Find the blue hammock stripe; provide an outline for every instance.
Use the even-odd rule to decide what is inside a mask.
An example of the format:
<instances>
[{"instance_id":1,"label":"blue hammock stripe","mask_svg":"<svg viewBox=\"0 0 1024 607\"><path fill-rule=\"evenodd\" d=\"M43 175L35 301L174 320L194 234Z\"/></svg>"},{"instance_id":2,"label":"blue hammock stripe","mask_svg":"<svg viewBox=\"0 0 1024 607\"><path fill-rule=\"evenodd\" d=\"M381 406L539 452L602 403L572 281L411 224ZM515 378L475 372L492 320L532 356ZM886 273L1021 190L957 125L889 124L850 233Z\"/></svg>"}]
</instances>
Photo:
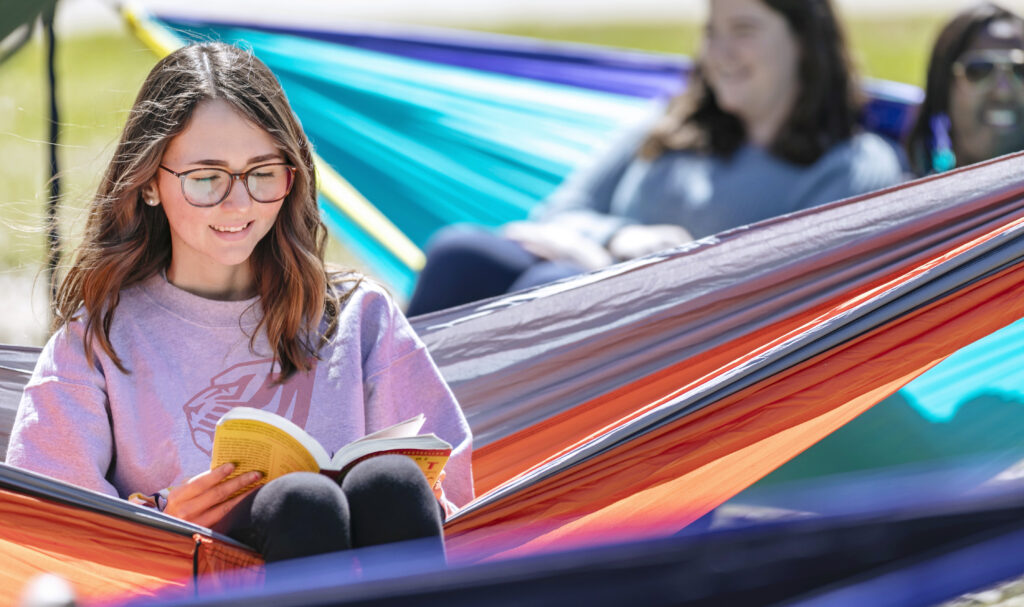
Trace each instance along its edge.
<instances>
[{"instance_id":1,"label":"blue hammock stripe","mask_svg":"<svg viewBox=\"0 0 1024 607\"><path fill-rule=\"evenodd\" d=\"M435 63L506 74L531 79L643 98L668 97L682 90L685 78L692 69L692 61L682 56L567 42L553 42L507 35L438 28L403 26L400 32L378 24L341 24L341 28L323 29L277 27L263 25L236 23L236 25L278 34L299 36L331 43ZM208 23L185 18L168 19L169 24L187 30L202 30L209 27Z\"/></svg>"},{"instance_id":2,"label":"blue hammock stripe","mask_svg":"<svg viewBox=\"0 0 1024 607\"><path fill-rule=\"evenodd\" d=\"M423 27L402 26L400 30L377 24L341 24L329 29L289 28L250 24L244 27L280 34L304 37L439 64L456 66L642 98L667 98L682 91L693 69L693 61L683 56L566 42L555 42L498 34ZM923 98L923 92L915 86L866 78L862 86L867 97L862 122L865 128L897 142L909 126L916 106ZM209 30L211 25L189 19L177 19L169 22L188 30Z\"/></svg>"}]
</instances>

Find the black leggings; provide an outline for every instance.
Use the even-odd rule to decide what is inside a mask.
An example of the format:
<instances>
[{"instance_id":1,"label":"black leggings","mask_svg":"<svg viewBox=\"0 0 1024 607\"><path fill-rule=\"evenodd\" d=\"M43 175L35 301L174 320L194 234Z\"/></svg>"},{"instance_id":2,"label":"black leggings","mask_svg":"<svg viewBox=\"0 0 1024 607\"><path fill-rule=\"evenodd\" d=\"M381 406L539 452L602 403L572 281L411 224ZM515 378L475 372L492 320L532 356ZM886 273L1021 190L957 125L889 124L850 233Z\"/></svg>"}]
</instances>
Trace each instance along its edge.
<instances>
[{"instance_id":1,"label":"black leggings","mask_svg":"<svg viewBox=\"0 0 1024 607\"><path fill-rule=\"evenodd\" d=\"M214 529L251 546L261 553L268 563L289 559L408 540L429 538L426 542L440 559L444 558L441 509L419 466L409 458L401 455L388 455L373 458L357 464L339 484L324 475L312 473L292 473L274 480L252 494L216 525Z\"/></svg>"}]
</instances>

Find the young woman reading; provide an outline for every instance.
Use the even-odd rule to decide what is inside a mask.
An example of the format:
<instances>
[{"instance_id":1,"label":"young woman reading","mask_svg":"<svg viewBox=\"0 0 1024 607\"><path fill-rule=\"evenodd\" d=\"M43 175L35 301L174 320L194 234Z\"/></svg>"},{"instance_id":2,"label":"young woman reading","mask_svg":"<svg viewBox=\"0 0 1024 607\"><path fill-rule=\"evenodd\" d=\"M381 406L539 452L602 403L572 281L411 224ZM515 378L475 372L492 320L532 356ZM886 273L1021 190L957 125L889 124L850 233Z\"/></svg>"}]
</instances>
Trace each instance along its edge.
<instances>
[{"instance_id":1,"label":"young woman reading","mask_svg":"<svg viewBox=\"0 0 1024 607\"><path fill-rule=\"evenodd\" d=\"M381 287L352 274L330 275L323 264L325 229L319 218L310 145L272 72L249 53L225 44L199 44L180 49L156 64L142 87L90 210L84 239L58 293L56 327L25 390L8 451L7 462L113 496L153 495L166 513L216 529L252 545L271 561L410 539L434 538L441 555L442 507L448 511L472 499L469 428L453 396L405 318ZM292 473L261 486L258 472L231 477L231 463L209 470L213 429L220 416L237 405L276 412L302 427L329 449L424 412L425 428L454 446L443 485L430 487L414 461L401 455L383 456L359 464L339 483L316 473Z\"/></svg>"}]
</instances>

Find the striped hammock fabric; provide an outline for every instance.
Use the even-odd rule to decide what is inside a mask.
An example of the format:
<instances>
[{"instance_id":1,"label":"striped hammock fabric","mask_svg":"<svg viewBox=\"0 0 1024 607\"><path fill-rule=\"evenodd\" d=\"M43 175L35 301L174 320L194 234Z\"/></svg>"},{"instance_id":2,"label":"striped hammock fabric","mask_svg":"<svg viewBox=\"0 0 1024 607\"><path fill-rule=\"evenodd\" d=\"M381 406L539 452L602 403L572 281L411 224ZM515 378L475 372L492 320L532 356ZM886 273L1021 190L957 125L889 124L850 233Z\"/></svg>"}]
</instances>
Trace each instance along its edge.
<instances>
[{"instance_id":1,"label":"striped hammock fabric","mask_svg":"<svg viewBox=\"0 0 1024 607\"><path fill-rule=\"evenodd\" d=\"M939 394L952 384L955 398L970 398L996 384L1005 394L1021 389L1012 379L1022 357L1006 340L1012 340L1024 315L1024 154L975 166L854 200L839 202L719 235L693 247L520 294L423 317L415 321L483 439L474 459L479 499L446 524L452 575L490 575L475 564L521 556L540 559L526 569L538 580L551 565L544 554L595 567L603 545L625 554L695 554L671 539L696 519L903 386L914 399ZM778 533L756 527L728 536L782 550L786 537L809 533L809 539L871 532L871 537L908 538L925 526L903 561L868 559L860 563L876 576L944 570L943 592L958 592L1008 574L999 551L1019 533L1021 494L960 512L951 500L964 496L952 488L898 514L870 514L783 526ZM1005 362L1009 373L961 375L951 384L942 378L968 358L985 365ZM936 555L939 541L951 556L990 564L987 569L953 570ZM32 563L50 563L50 550L30 551L9 531L8 547ZM842 569L852 561L841 551L834 577L847 570L863 597L866 569ZM973 532L985 558L972 557L964 541ZM81 567L68 574L88 584L98 573ZM68 531L47 517L46 533L54 539ZM14 350L4 357L31 359L32 351ZM3 374L0 385L15 384L18 374ZM332 591L350 597L351 587L334 584ZM404 587L413 593L419 578L411 574ZM804 578L768 578L785 585ZM723 547L711 535L702 545ZM996 421L1013 423L1003 409ZM83 491L61 486L70 496ZM180 594L171 604L187 604Z\"/></svg>"},{"instance_id":2,"label":"striped hammock fabric","mask_svg":"<svg viewBox=\"0 0 1024 607\"><path fill-rule=\"evenodd\" d=\"M307 570L260 591L260 559L232 541L170 521L146 521L134 508L0 465L0 505L14 522L0 536L0 554L19 563L0 583L1 597L13 599L32 571L57 569L93 600L170 591L165 604L250 602L261 594L276 604L366 602L400 595L424 604L457 590L459 580L489 589L491 602L525 600L507 582L556 594L546 575L565 570L566 597L600 589L606 598L629 587L629 576L595 575L630 559L628 574L651 575L655 568L685 558L709 585L706 593L676 587L674 604L716 604L753 597L833 597L828 604L880 604L893 574L930 575L943 582L918 595L933 602L1012 574L1019 562L994 557L1021 534L1021 493L977 503L949 502L997 479L1024 449L1014 429L1024 394L1020 337L1024 325L1024 156L1017 155L726 232L678 249L535 289L412 319L467 413L475 438L474 469L478 499L445 524L451 570L397 573L386 584L322 582L327 571ZM671 92L689 67L679 59L473 36L449 39L433 31L403 38L391 33L286 32L134 16L139 33L160 49L190 37L214 37L249 44L277 72L320 155L324 213L336 235L359 246L398 287L407 289L432 229L462 220L492 225L523 216L614 129L650 110L652 99ZM858 429L873 411L911 413L917 431L889 438L902 452L856 464L854 471L875 471L969 454L973 478L934 488L928 499L948 510L916 509L880 517L841 499L844 476L826 487L834 498L819 509L837 517L693 540L677 537L696 521L731 503L800 509L822 492L777 490L837 472L826 436L838 436L853 451L877 426L901 427L892 415ZM0 348L0 408L10 418L37 349ZM813 553L827 574L799 577L793 537L815 544L878 538L855 568L843 550ZM875 104L865 120L881 132L904 125L913 95L896 85L876 85ZM945 424L957 425L966 417L973 435L998 439L951 453ZM771 563L739 558L732 576L699 547L717 554L772 554ZM898 491L880 489L873 507L899 499ZM205 570L214 576L196 598L195 575ZM1000 405L979 413L976 400L997 398ZM989 569L966 571L963 562L986 563ZM882 554L899 537L901 550ZM91 537L87 546L66 537Z\"/></svg>"}]
</instances>

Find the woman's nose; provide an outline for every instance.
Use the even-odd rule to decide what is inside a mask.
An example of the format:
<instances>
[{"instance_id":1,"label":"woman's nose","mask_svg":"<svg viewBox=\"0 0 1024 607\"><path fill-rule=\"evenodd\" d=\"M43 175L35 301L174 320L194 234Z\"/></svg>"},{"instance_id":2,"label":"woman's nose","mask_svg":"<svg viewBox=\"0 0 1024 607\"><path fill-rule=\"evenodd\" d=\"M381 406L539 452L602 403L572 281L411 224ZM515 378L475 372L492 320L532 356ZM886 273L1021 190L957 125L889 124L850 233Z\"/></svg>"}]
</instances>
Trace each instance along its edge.
<instances>
[{"instance_id":1,"label":"woman's nose","mask_svg":"<svg viewBox=\"0 0 1024 607\"><path fill-rule=\"evenodd\" d=\"M734 47L728 37L719 34L713 35L709 34L706 41L708 53L716 59L723 59L731 57Z\"/></svg>"},{"instance_id":2,"label":"woman's nose","mask_svg":"<svg viewBox=\"0 0 1024 607\"><path fill-rule=\"evenodd\" d=\"M253 202L244 182L244 176L237 175L232 177L229 187L229 191L227 196L221 205L226 207L230 206L232 207L245 208L253 204Z\"/></svg>"},{"instance_id":3,"label":"woman's nose","mask_svg":"<svg viewBox=\"0 0 1024 607\"><path fill-rule=\"evenodd\" d=\"M1018 96L1024 93L1024 82L1014 71L1013 66L1006 64L1002 64L997 66L991 86L991 92L998 97L1003 97Z\"/></svg>"}]
</instances>

